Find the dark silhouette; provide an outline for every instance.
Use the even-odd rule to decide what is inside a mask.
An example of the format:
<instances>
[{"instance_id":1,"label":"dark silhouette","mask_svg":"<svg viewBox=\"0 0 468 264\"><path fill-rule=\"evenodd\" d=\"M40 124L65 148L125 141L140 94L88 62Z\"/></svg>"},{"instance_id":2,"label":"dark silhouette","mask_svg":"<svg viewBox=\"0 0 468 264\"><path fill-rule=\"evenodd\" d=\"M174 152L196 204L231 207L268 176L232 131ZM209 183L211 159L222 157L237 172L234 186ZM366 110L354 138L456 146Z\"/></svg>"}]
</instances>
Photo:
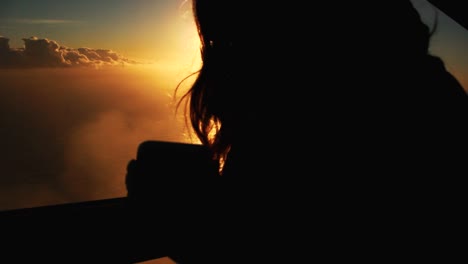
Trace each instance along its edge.
<instances>
[{"instance_id":1,"label":"dark silhouette","mask_svg":"<svg viewBox=\"0 0 468 264\"><path fill-rule=\"evenodd\" d=\"M102 203L68 205L45 210L4 212L1 219L8 221L1 226L30 226L19 233L2 232L2 236L18 247L27 239L26 249L36 249L34 258L14 256L20 260L50 260L40 237L53 238L46 244L76 257L65 262L133 263L168 255L180 264L203 263L246 263L371 262L411 260L448 261L460 248L448 234L459 232L458 217L464 179L467 174L468 97L462 86L446 68L442 60L428 52L433 27L424 24L410 1L377 1L362 3L355 1L315 1L309 6L296 3L193 0L195 19L200 35L203 64L191 89L181 100L181 107L187 102L189 120L202 145L147 141L139 146L136 160L129 161L127 178L128 198ZM61 233L56 224L63 223L82 223L70 233ZM88 238L88 246L82 248L69 238ZM60 262L60 258L54 255L51 262Z\"/></svg>"},{"instance_id":2,"label":"dark silhouette","mask_svg":"<svg viewBox=\"0 0 468 264\"><path fill-rule=\"evenodd\" d=\"M414 243L432 248L439 243L428 237L425 227L441 224L426 220L434 213L452 215L448 205L440 206L458 194L458 186L466 175L467 147L468 97L462 86L446 69L442 60L428 52L432 29L421 21L419 14L410 1L386 1L372 4L347 1L338 3L315 3L309 8L283 2L262 4L230 1L193 0L196 23L201 41L202 66L192 87L185 96L192 128L205 147L211 150L213 159L222 165L221 180L180 189L183 201L172 201L171 208L177 208L172 215L171 248L170 257L181 263L287 263L306 262L310 259L333 261L369 259L374 256L398 259L409 252L404 249ZM430 254L416 247L410 256ZM400 249L393 246L396 238Z\"/></svg>"},{"instance_id":3,"label":"dark silhouette","mask_svg":"<svg viewBox=\"0 0 468 264\"><path fill-rule=\"evenodd\" d=\"M388 144L393 148L407 149L412 136L416 137L414 145L433 133L435 127L448 126L444 131L461 132L454 127L463 126L466 113L466 93L456 79L446 70L442 61L428 52L431 30L422 21L410 1L399 1L395 3L377 4L369 10L365 5L353 2L338 8L319 3L314 10L330 14L326 25L318 18L308 17L310 10L301 13L296 6L290 7L285 4L275 6L231 4L195 1L195 12L202 45L203 66L194 85L186 97L190 102L190 119L195 132L202 142L213 150L215 159L224 158L235 142L250 149L256 145L257 151L251 151L253 164L257 164L258 154L277 153L265 151L273 140L284 141L291 140L291 130L297 134L296 140L322 138L316 137L311 133L321 133L329 139L331 134L337 133L332 144L356 142L358 138L366 137L363 147L379 147L380 152L389 153L384 147L366 144L372 137L379 143L387 144L379 136L385 136L388 141L398 138L398 145ZM294 14L294 18L278 19L279 14L289 13ZM226 169L229 175L231 170L228 162ZM214 137L210 138L213 129L217 132ZM454 135L449 138L462 139ZM431 140L441 138L440 134Z\"/></svg>"}]
</instances>

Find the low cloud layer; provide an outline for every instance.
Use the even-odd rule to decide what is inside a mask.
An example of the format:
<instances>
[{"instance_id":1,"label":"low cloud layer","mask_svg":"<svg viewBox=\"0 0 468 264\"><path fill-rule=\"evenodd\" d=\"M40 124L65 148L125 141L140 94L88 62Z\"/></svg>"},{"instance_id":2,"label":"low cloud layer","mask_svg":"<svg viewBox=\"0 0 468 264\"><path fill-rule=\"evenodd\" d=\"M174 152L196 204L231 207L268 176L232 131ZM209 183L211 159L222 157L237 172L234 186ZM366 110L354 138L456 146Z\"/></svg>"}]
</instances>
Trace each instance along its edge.
<instances>
[{"instance_id":1,"label":"low cloud layer","mask_svg":"<svg viewBox=\"0 0 468 264\"><path fill-rule=\"evenodd\" d=\"M138 144L149 139L171 141L188 141L182 116L175 114L174 102L171 96L177 81L156 70L137 66L122 68L98 69L75 68L67 69L34 69L0 70L0 167L0 210L115 197L126 195L124 180L127 162L135 157Z\"/></svg>"},{"instance_id":2,"label":"low cloud layer","mask_svg":"<svg viewBox=\"0 0 468 264\"><path fill-rule=\"evenodd\" d=\"M24 48L11 48L9 45L9 39L5 37L0 36L0 68L23 68L46 67L96 67L108 65L119 65L134 64L138 62L130 60L111 50L105 49L79 48L76 49L63 46L54 40L42 39L36 37L24 38Z\"/></svg>"}]
</instances>

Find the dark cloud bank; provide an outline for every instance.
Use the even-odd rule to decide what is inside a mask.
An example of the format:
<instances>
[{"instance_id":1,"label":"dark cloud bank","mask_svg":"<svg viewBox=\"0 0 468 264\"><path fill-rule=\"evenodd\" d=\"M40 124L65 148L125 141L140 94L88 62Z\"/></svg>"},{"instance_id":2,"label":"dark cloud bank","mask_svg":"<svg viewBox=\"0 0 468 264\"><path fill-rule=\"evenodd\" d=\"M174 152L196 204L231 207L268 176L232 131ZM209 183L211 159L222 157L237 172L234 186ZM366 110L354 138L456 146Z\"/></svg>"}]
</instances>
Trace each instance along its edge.
<instances>
[{"instance_id":1,"label":"dark cloud bank","mask_svg":"<svg viewBox=\"0 0 468 264\"><path fill-rule=\"evenodd\" d=\"M130 60L116 53L111 50L105 49L79 48L75 49L62 46L54 40L42 39L36 37L24 38L24 48L10 48L8 38L0 36L0 68L16 68L39 67L94 67L108 65L119 65L134 64L138 62Z\"/></svg>"},{"instance_id":2,"label":"dark cloud bank","mask_svg":"<svg viewBox=\"0 0 468 264\"><path fill-rule=\"evenodd\" d=\"M185 141L185 128L181 117L175 117L173 101L171 95L176 82L154 71L133 69L141 65L124 68L96 69L92 68L0 69L0 183L0 210L114 197L125 195L124 177L127 162L135 156L137 145L144 140L153 139L172 141ZM58 49L48 49L55 52L43 56L47 58L55 58L54 64L47 64L57 66L72 63L64 58L71 53ZM31 53L38 52L45 46L55 44L45 41L39 42L31 41L38 44L41 48L31 48ZM27 56L29 47L22 51L14 51L15 56ZM85 62L93 61L86 56Z\"/></svg>"}]
</instances>

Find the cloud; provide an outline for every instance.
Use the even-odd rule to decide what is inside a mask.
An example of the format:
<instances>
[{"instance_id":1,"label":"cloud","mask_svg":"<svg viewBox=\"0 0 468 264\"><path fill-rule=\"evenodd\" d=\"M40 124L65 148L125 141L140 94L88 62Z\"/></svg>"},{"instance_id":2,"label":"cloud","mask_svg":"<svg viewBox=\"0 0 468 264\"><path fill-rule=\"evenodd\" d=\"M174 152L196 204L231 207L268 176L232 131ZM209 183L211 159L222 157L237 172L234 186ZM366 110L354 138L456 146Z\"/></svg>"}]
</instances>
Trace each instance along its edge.
<instances>
[{"instance_id":1,"label":"cloud","mask_svg":"<svg viewBox=\"0 0 468 264\"><path fill-rule=\"evenodd\" d=\"M147 139L170 141L187 142L186 129L181 116L175 114L173 101L171 95L177 83L177 79L145 66L132 66L134 67L93 69L81 68L57 69L16 69L0 70L0 133L0 210L124 196L126 192L124 181L128 161L135 157L138 144Z\"/></svg>"},{"instance_id":2,"label":"cloud","mask_svg":"<svg viewBox=\"0 0 468 264\"><path fill-rule=\"evenodd\" d=\"M172 78L170 74L149 67L135 66L133 67L92 70L84 68L56 69L18 69L0 70L0 168L0 210L56 204L124 196L126 192L124 182L126 165L130 159L135 158L137 145L143 140L151 139L188 142L182 121L174 116L173 102L170 94L179 78ZM175 264L167 257L144 262L148 264Z\"/></svg>"},{"instance_id":3,"label":"cloud","mask_svg":"<svg viewBox=\"0 0 468 264\"><path fill-rule=\"evenodd\" d=\"M0 36L0 68L19 68L64 67L89 67L112 66L116 66L132 64L137 64L137 62L126 58L111 50L104 49L80 48L76 49L63 46L57 42L46 38L42 39L36 37L24 38L24 47L16 49L10 47L8 38Z\"/></svg>"}]
</instances>

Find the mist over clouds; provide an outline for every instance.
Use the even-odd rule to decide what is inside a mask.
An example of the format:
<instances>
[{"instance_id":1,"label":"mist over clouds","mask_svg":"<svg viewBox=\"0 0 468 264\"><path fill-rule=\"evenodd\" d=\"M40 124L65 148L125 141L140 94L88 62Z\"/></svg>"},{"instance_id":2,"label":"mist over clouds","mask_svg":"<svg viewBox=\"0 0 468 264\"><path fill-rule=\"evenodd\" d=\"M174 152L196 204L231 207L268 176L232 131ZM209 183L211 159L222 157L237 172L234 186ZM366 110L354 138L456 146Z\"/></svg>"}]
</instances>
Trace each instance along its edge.
<instances>
[{"instance_id":1,"label":"mist over clouds","mask_svg":"<svg viewBox=\"0 0 468 264\"><path fill-rule=\"evenodd\" d=\"M136 64L137 62L124 57L111 50L105 49L94 49L85 47L76 49L63 46L57 42L46 38L42 39L36 37L24 38L24 48L11 48L9 44L9 39L0 35L0 68L20 68L43 67L96 67L100 66Z\"/></svg>"},{"instance_id":2,"label":"mist over clouds","mask_svg":"<svg viewBox=\"0 0 468 264\"><path fill-rule=\"evenodd\" d=\"M104 69L70 68L32 69L0 69L0 169L0 210L12 208L26 207L122 196L126 194L124 178L128 161L135 157L137 147L140 142L150 139L183 142L187 142L186 129L181 115L175 115L175 108L172 96L177 80L167 78L166 74L157 72L153 69L140 69L141 65L124 68ZM63 56L58 56L55 63L60 63Z\"/></svg>"}]
</instances>

